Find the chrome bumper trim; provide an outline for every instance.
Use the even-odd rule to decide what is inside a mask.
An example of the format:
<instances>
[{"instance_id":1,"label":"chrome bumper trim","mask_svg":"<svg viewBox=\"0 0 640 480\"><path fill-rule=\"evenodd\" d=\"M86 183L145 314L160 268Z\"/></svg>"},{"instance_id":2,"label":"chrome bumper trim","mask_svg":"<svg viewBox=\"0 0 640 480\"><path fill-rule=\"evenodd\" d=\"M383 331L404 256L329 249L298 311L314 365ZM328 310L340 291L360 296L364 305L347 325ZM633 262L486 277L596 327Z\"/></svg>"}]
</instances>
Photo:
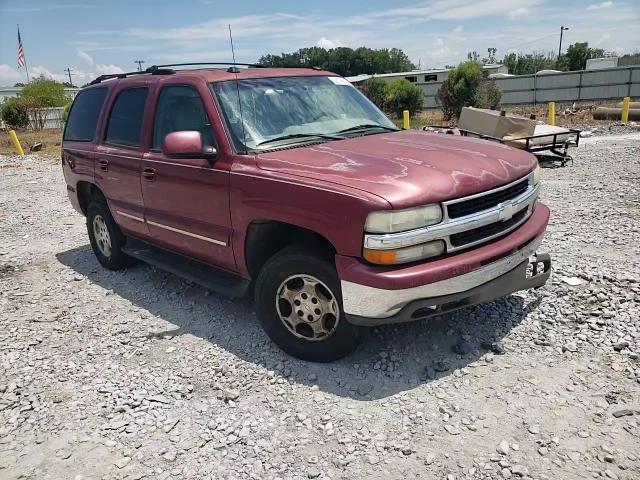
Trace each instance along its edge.
<instances>
[{"instance_id":1,"label":"chrome bumper trim","mask_svg":"<svg viewBox=\"0 0 640 480\"><path fill-rule=\"evenodd\" d=\"M544 235L540 235L530 243L526 247L512 255L468 273L432 283L406 289L394 290L387 290L342 280L341 282L344 312L348 314L368 318L384 318L392 316L398 312L406 305L415 300L453 294L466 291L488 282L508 272L532 255L541 244Z\"/></svg>"},{"instance_id":2,"label":"chrome bumper trim","mask_svg":"<svg viewBox=\"0 0 640 480\"><path fill-rule=\"evenodd\" d=\"M477 213L454 219L449 219L447 206L452 204L487 195L510 187L518 182L522 182L523 178L498 188L454 200L443 202L443 221L438 224L404 232L389 234L365 234L364 247L370 249L395 249L420 244L434 240L444 240L447 247L447 252L453 252L481 244L503 235L517 228L529 218L533 210L532 206L537 199L539 192L539 185L533 185L533 175L529 174L529 188L520 195L506 202L501 203L494 207ZM449 236L502 221L508 220L524 209L528 212L520 222L494 235L485 237L479 240L455 247L451 242Z\"/></svg>"}]
</instances>

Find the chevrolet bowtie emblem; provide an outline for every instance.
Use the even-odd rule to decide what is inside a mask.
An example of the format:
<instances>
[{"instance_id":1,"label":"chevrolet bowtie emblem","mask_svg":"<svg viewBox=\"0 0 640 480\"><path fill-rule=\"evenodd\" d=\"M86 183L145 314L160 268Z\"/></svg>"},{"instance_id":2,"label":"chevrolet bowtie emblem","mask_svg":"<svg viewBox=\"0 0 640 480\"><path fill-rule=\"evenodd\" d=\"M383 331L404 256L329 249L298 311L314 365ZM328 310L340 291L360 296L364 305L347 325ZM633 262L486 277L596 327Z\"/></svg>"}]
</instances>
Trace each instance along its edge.
<instances>
[{"instance_id":1,"label":"chevrolet bowtie emblem","mask_svg":"<svg viewBox=\"0 0 640 480\"><path fill-rule=\"evenodd\" d=\"M505 221L511 219L516 212L516 206L512 203L504 203L499 205L499 221Z\"/></svg>"}]
</instances>

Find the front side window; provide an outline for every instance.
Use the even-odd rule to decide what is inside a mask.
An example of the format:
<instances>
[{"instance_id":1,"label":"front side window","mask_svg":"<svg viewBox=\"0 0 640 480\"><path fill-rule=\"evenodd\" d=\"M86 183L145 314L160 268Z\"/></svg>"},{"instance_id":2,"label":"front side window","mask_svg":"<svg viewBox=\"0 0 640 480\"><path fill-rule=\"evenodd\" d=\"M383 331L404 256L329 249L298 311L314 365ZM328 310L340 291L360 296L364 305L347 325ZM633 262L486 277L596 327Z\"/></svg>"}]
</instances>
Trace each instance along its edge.
<instances>
[{"instance_id":1,"label":"front side window","mask_svg":"<svg viewBox=\"0 0 640 480\"><path fill-rule=\"evenodd\" d=\"M69 113L65 127L63 139L67 141L85 141L89 142L93 140L95 136L98 121L107 92L107 88L93 88L79 93L76 98Z\"/></svg>"},{"instance_id":2,"label":"front side window","mask_svg":"<svg viewBox=\"0 0 640 480\"><path fill-rule=\"evenodd\" d=\"M167 86L162 89L157 104L154 127L152 150L161 151L162 141L167 134L176 131L197 131L201 133L204 146L214 146L211 124L206 113L202 99L196 90L189 86Z\"/></svg>"},{"instance_id":3,"label":"front side window","mask_svg":"<svg viewBox=\"0 0 640 480\"><path fill-rule=\"evenodd\" d=\"M139 147L141 139L142 122L148 90L146 87L123 89L118 95L113 105L109 119L105 138L105 142L108 143L128 147Z\"/></svg>"},{"instance_id":4,"label":"front side window","mask_svg":"<svg viewBox=\"0 0 640 480\"><path fill-rule=\"evenodd\" d=\"M371 102L346 80L340 77L306 76L296 77L261 78L236 81L214 82L212 86L237 150L265 150L279 146L278 141L286 138L286 146L290 145L292 140L304 142L314 138L337 139L363 126L372 129L367 133L379 133L386 130L396 130L394 124Z\"/></svg>"}]
</instances>

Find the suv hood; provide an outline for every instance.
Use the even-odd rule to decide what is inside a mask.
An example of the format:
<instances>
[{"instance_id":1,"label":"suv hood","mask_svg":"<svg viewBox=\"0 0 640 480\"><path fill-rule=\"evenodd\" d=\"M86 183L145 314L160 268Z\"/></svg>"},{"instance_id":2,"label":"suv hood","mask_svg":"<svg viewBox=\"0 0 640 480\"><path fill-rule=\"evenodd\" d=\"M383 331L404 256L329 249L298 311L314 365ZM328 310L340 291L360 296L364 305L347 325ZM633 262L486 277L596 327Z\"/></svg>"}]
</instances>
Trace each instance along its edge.
<instances>
[{"instance_id":1,"label":"suv hood","mask_svg":"<svg viewBox=\"0 0 640 480\"><path fill-rule=\"evenodd\" d=\"M362 136L304 147L274 151L258 154L256 160L259 168L333 183L369 192L384 198L396 209L461 197L498 187L522 177L535 168L537 159L529 153L498 143L473 138L442 134L435 134L414 130L407 130Z\"/></svg>"}]
</instances>

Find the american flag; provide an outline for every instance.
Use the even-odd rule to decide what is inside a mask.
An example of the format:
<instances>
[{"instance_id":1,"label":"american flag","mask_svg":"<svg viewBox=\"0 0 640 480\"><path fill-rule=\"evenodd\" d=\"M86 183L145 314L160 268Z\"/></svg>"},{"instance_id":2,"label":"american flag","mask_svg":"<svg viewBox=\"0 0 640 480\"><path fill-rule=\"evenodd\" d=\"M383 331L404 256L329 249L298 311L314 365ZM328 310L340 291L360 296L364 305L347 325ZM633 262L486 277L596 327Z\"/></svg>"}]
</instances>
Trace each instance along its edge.
<instances>
[{"instance_id":1,"label":"american flag","mask_svg":"<svg viewBox=\"0 0 640 480\"><path fill-rule=\"evenodd\" d=\"M25 60L23 47L19 30L19 27L18 30L18 68L25 66Z\"/></svg>"}]
</instances>

